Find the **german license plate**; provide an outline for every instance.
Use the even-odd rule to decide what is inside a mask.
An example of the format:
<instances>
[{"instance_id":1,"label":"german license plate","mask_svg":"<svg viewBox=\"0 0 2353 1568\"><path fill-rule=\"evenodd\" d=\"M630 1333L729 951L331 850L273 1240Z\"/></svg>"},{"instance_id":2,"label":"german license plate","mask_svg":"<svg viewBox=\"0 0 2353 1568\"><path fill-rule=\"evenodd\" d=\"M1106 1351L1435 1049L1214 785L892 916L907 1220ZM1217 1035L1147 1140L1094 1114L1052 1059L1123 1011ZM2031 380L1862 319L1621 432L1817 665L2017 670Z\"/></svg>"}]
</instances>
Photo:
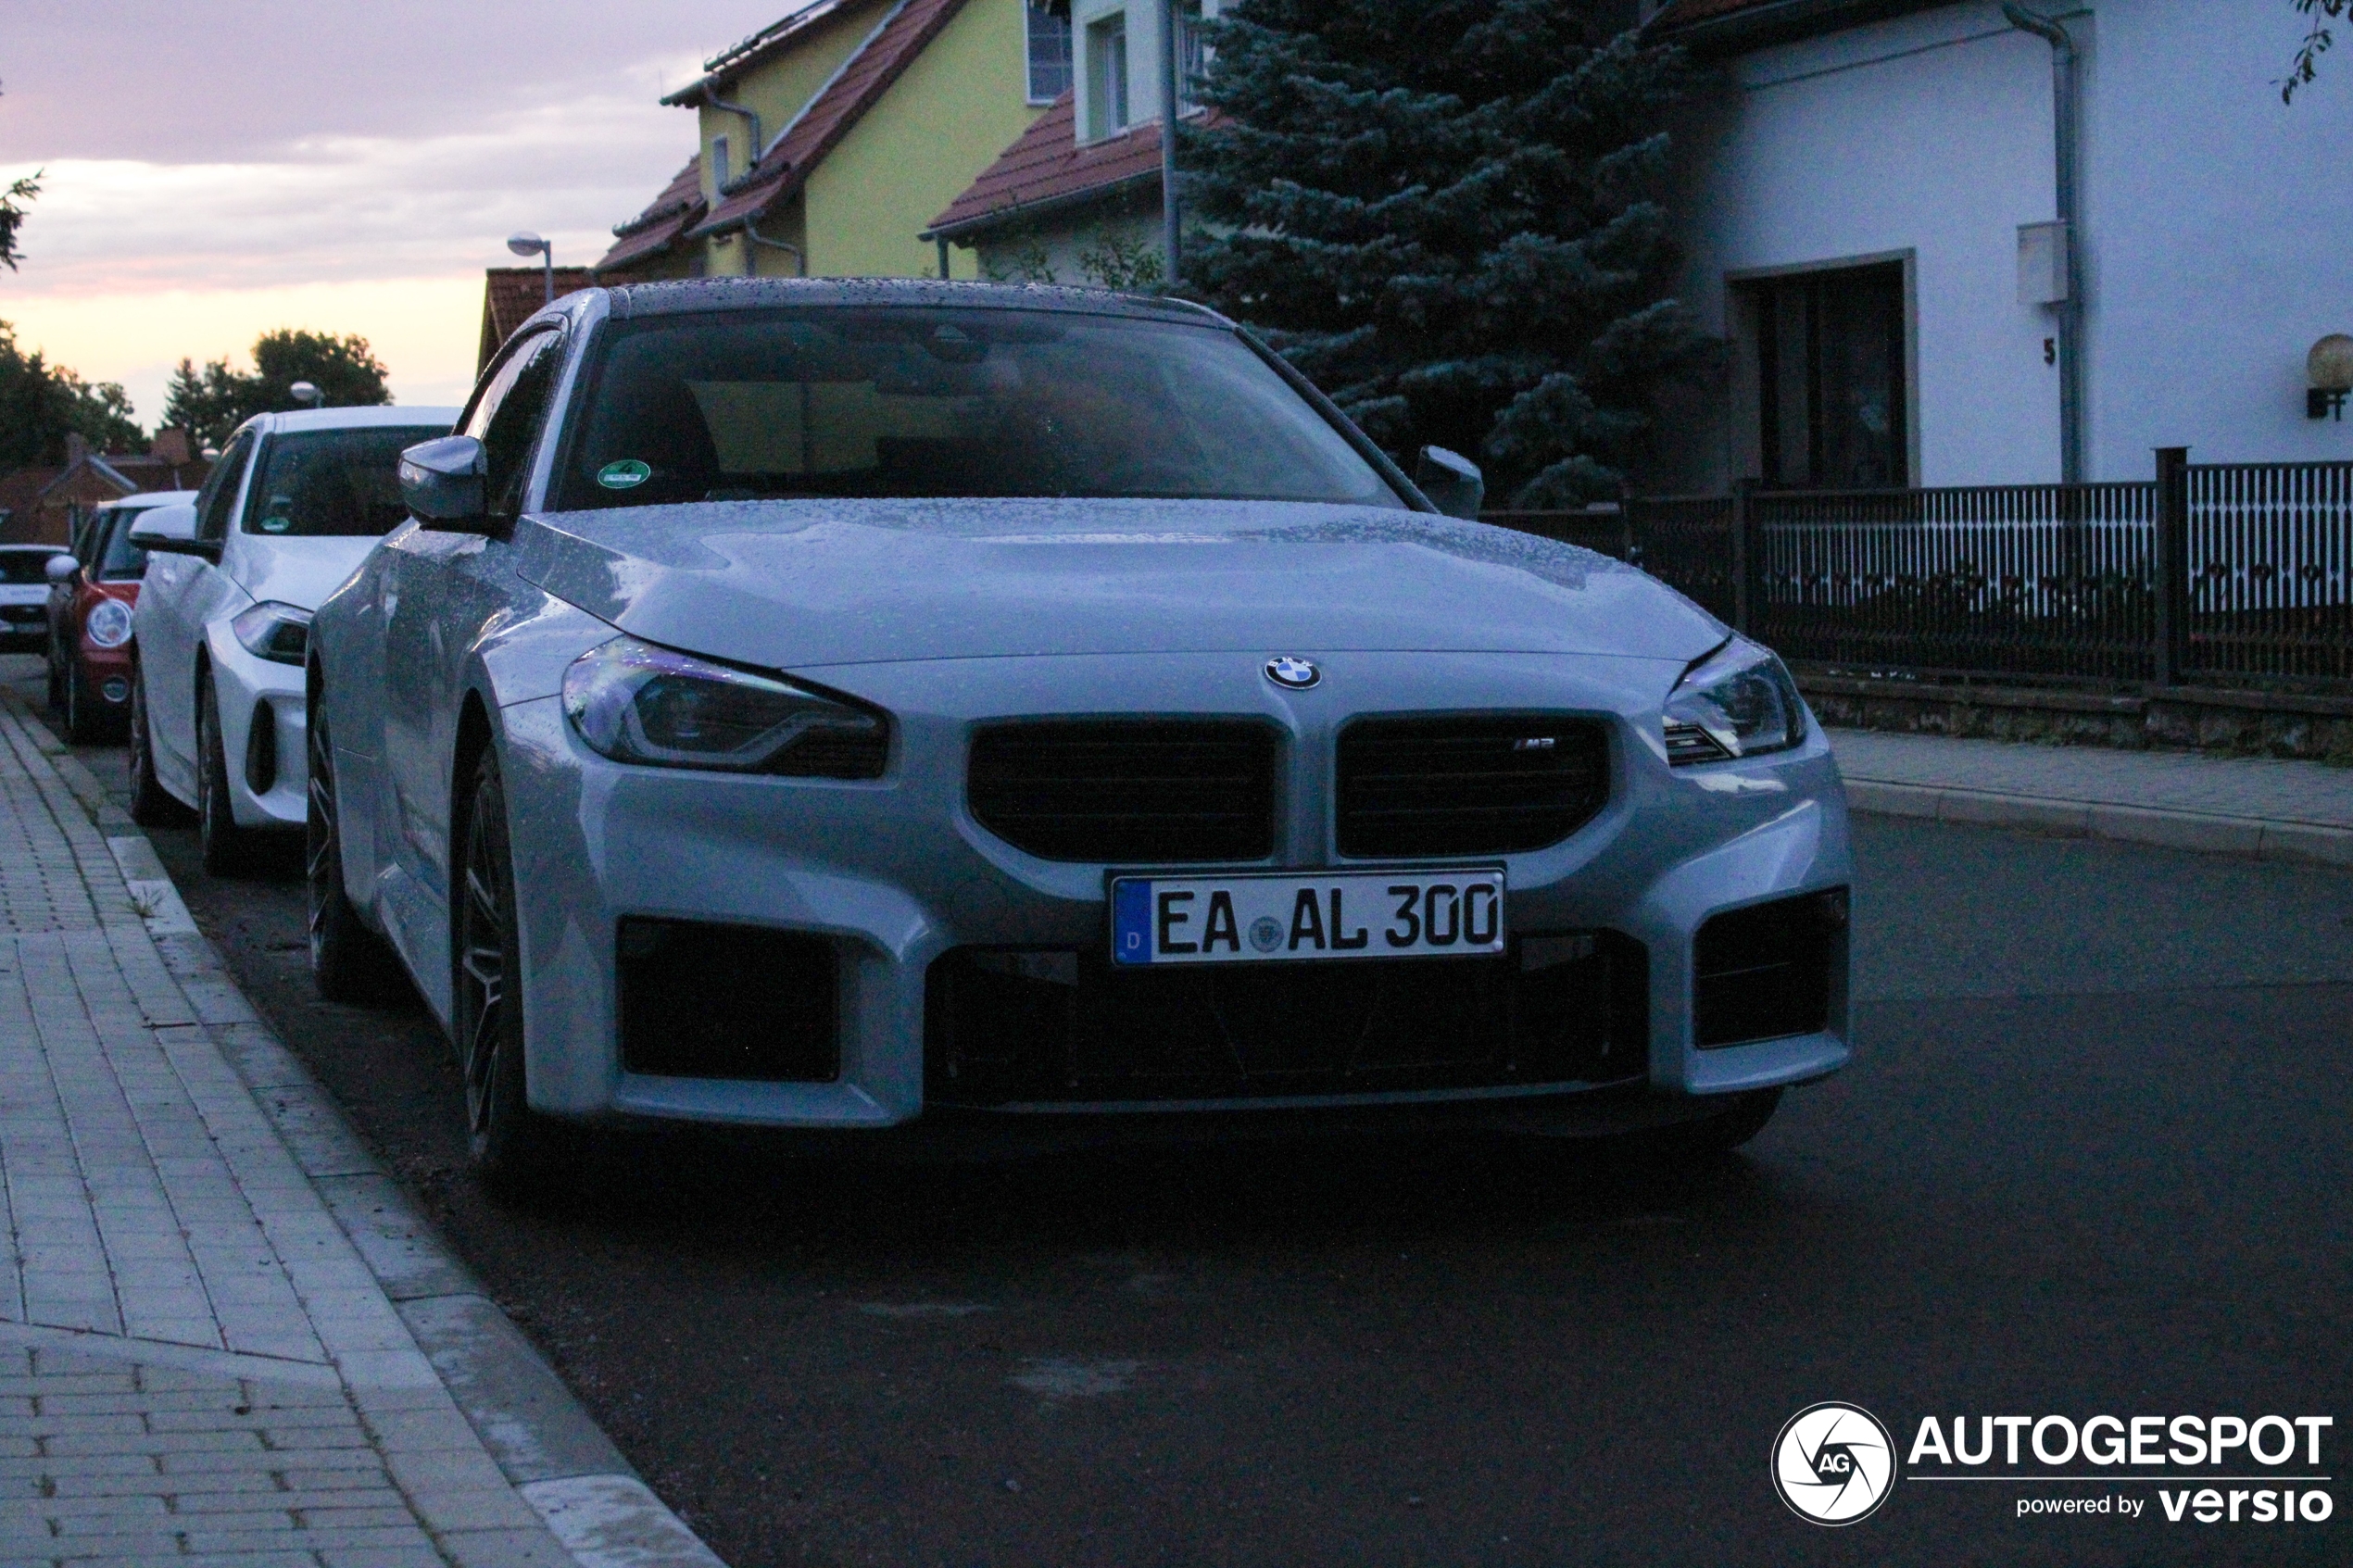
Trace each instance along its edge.
<instances>
[{"instance_id":1,"label":"german license plate","mask_svg":"<svg viewBox=\"0 0 2353 1568\"><path fill-rule=\"evenodd\" d=\"M1112 884L1112 947L1114 963L1125 966L1492 955L1505 952L1504 873L1500 867L1455 869L1436 872L1265 873L1164 877L1120 876Z\"/></svg>"}]
</instances>

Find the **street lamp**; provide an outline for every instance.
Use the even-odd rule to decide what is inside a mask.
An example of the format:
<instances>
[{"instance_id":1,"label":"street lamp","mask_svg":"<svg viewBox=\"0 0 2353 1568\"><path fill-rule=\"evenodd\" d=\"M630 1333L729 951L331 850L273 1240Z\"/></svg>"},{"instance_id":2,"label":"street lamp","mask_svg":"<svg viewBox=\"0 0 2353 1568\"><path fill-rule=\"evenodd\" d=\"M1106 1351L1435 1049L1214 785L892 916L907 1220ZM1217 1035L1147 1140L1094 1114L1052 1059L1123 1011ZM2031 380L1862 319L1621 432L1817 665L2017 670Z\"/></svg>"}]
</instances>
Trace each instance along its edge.
<instances>
[{"instance_id":1,"label":"street lamp","mask_svg":"<svg viewBox=\"0 0 2353 1568\"><path fill-rule=\"evenodd\" d=\"M296 402L316 408L323 406L324 394L314 383L305 380L293 383L289 388L289 394Z\"/></svg>"},{"instance_id":2,"label":"street lamp","mask_svg":"<svg viewBox=\"0 0 2353 1568\"><path fill-rule=\"evenodd\" d=\"M546 303L552 303L554 297L553 278L552 243L534 232L525 230L510 235L506 243L510 252L519 257L539 256L543 257Z\"/></svg>"},{"instance_id":3,"label":"street lamp","mask_svg":"<svg viewBox=\"0 0 2353 1568\"><path fill-rule=\"evenodd\" d=\"M2317 420L2333 416L2341 422L2348 393L2353 393L2353 336L2333 332L2315 343L2308 354L2307 366L2309 383L2307 418Z\"/></svg>"}]
</instances>

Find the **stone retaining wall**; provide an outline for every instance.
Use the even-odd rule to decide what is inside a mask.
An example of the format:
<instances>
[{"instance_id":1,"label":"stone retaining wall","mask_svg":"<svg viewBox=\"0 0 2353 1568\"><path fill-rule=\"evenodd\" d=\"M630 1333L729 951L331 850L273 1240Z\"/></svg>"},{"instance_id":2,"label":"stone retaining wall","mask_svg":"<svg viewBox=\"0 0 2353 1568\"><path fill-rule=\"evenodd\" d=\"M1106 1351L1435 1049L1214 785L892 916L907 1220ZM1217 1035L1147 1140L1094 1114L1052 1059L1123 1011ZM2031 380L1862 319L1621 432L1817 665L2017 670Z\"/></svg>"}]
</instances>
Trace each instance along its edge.
<instances>
[{"instance_id":1,"label":"stone retaining wall","mask_svg":"<svg viewBox=\"0 0 2353 1568\"><path fill-rule=\"evenodd\" d=\"M2353 699L2263 692L2175 688L2156 691L2106 691L1945 684L1814 672L1798 670L1799 684L1819 719L1833 726L2049 744L2202 751L2221 755L2294 758L2353 766Z\"/></svg>"}]
</instances>

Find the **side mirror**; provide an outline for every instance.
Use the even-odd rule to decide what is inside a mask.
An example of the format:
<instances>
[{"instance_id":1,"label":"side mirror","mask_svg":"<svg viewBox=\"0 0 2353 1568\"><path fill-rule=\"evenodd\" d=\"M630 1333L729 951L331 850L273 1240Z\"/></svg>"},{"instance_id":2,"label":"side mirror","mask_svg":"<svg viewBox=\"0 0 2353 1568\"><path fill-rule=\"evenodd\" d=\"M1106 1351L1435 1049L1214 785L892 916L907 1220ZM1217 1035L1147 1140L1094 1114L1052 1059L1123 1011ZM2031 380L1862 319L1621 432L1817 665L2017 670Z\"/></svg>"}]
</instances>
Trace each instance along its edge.
<instances>
[{"instance_id":1,"label":"side mirror","mask_svg":"<svg viewBox=\"0 0 2353 1568\"><path fill-rule=\"evenodd\" d=\"M467 533L488 532L485 497L485 454L482 442L471 436L453 435L427 441L403 450L397 474L404 502L424 528Z\"/></svg>"},{"instance_id":2,"label":"side mirror","mask_svg":"<svg viewBox=\"0 0 2353 1568\"><path fill-rule=\"evenodd\" d=\"M189 555L218 560L220 552L218 545L195 539L196 515L194 505L182 504L147 509L134 523L127 540L134 546L152 552Z\"/></svg>"},{"instance_id":3,"label":"side mirror","mask_svg":"<svg viewBox=\"0 0 2353 1568\"><path fill-rule=\"evenodd\" d=\"M1485 491L1483 476L1478 465L1442 446L1425 445L1418 454L1414 479L1426 496L1446 515L1476 521L1482 508Z\"/></svg>"},{"instance_id":4,"label":"side mirror","mask_svg":"<svg viewBox=\"0 0 2353 1568\"><path fill-rule=\"evenodd\" d=\"M69 554L61 553L51 556L45 563L44 571L46 579L50 583L61 583L70 581L80 570L80 563L77 558Z\"/></svg>"}]
</instances>

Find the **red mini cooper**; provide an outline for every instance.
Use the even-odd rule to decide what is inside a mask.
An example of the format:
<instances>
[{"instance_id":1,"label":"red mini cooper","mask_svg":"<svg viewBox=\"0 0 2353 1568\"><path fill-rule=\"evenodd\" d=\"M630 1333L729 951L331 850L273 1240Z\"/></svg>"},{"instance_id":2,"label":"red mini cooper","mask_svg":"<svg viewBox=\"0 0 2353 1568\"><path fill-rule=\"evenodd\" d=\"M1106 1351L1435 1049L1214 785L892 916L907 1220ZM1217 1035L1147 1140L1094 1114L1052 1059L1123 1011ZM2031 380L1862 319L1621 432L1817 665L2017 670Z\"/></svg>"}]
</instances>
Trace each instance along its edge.
<instances>
[{"instance_id":1,"label":"red mini cooper","mask_svg":"<svg viewBox=\"0 0 2353 1568\"><path fill-rule=\"evenodd\" d=\"M194 491L141 493L100 507L80 532L71 551L60 551L48 562L48 692L51 707L64 717L69 738L78 744L110 738L122 733L128 718L132 675L132 611L145 566L145 552L131 545L128 536L138 517L157 507L189 502Z\"/></svg>"}]
</instances>

